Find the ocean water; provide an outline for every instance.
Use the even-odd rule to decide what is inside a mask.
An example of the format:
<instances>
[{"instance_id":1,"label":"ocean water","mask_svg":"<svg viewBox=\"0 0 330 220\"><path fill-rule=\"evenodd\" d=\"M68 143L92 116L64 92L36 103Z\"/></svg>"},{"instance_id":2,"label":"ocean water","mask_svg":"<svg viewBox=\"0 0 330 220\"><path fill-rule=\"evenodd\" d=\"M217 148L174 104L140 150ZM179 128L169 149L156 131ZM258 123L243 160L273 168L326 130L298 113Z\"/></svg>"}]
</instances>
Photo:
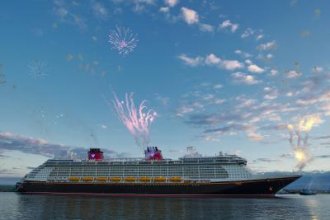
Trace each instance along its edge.
<instances>
[{"instance_id":1,"label":"ocean water","mask_svg":"<svg viewBox=\"0 0 330 220\"><path fill-rule=\"evenodd\" d=\"M0 219L65 219L168 219L286 219L311 219L316 220L321 219L330 220L330 195L303 196L297 195L285 195L278 198L269 198L265 199L257 198L241 198L243 199L231 198L147 198L93 196L80 196L76 195L72 196L68 195L63 196L45 195L23 195L15 193L0 193Z\"/></svg>"}]
</instances>

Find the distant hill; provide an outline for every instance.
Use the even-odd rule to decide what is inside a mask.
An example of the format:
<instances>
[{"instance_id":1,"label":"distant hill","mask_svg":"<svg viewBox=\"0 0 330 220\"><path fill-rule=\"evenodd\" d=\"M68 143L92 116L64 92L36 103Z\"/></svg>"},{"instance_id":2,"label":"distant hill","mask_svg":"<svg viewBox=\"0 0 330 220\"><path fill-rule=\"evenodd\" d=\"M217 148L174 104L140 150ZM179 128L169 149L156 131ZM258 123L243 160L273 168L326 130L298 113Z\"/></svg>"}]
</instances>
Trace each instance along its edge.
<instances>
[{"instance_id":1,"label":"distant hill","mask_svg":"<svg viewBox=\"0 0 330 220\"><path fill-rule=\"evenodd\" d=\"M283 189L292 192L297 192L303 189L308 189L313 191L330 193L330 172L303 172L299 174L303 176ZM286 172L271 172L267 173L264 173L260 175L272 177L270 176L287 175L292 175L292 173Z\"/></svg>"},{"instance_id":2,"label":"distant hill","mask_svg":"<svg viewBox=\"0 0 330 220\"><path fill-rule=\"evenodd\" d=\"M16 183L17 182L22 178L20 177L0 177L0 185L15 185Z\"/></svg>"},{"instance_id":3,"label":"distant hill","mask_svg":"<svg viewBox=\"0 0 330 220\"><path fill-rule=\"evenodd\" d=\"M285 188L286 190L293 191L297 190L306 189L319 192L326 192L330 193L330 173L318 173L314 174L305 174L299 179Z\"/></svg>"}]
</instances>

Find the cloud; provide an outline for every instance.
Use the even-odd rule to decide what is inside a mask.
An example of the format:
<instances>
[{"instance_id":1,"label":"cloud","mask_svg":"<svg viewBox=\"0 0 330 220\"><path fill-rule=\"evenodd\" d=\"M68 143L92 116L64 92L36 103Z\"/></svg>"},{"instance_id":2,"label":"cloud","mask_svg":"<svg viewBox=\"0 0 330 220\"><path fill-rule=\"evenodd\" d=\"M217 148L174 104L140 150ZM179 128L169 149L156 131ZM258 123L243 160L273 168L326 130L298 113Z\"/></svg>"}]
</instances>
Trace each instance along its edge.
<instances>
[{"instance_id":1,"label":"cloud","mask_svg":"<svg viewBox=\"0 0 330 220\"><path fill-rule=\"evenodd\" d=\"M204 32L213 32L214 31L214 27L212 25L208 24L201 24L203 23L199 24L199 29Z\"/></svg>"},{"instance_id":2,"label":"cloud","mask_svg":"<svg viewBox=\"0 0 330 220\"><path fill-rule=\"evenodd\" d=\"M223 60L221 64L222 67L227 70L234 70L239 69L244 67L244 65L238 61L236 60Z\"/></svg>"},{"instance_id":3,"label":"cloud","mask_svg":"<svg viewBox=\"0 0 330 220\"><path fill-rule=\"evenodd\" d=\"M252 161L255 162L261 162L268 163L276 162L280 161L276 159L264 158L258 158Z\"/></svg>"},{"instance_id":4,"label":"cloud","mask_svg":"<svg viewBox=\"0 0 330 220\"><path fill-rule=\"evenodd\" d=\"M241 34L241 38L246 38L254 34L255 32L252 28L249 28L245 29L245 31Z\"/></svg>"},{"instance_id":5,"label":"cloud","mask_svg":"<svg viewBox=\"0 0 330 220\"><path fill-rule=\"evenodd\" d=\"M109 127L107 125L103 124L102 124L99 126L103 129L107 129Z\"/></svg>"},{"instance_id":6,"label":"cloud","mask_svg":"<svg viewBox=\"0 0 330 220\"><path fill-rule=\"evenodd\" d=\"M70 5L63 1L55 1L53 2L54 4L53 11L55 16L57 17L59 22L76 26L80 28L81 30L85 30L87 28L87 24L83 18L80 14L81 12L77 9L71 5Z\"/></svg>"},{"instance_id":7,"label":"cloud","mask_svg":"<svg viewBox=\"0 0 330 220\"><path fill-rule=\"evenodd\" d=\"M258 45L257 48L259 50L263 51L276 49L277 45L275 41L271 41L263 44Z\"/></svg>"},{"instance_id":8,"label":"cloud","mask_svg":"<svg viewBox=\"0 0 330 220\"><path fill-rule=\"evenodd\" d=\"M282 154L281 153L280 158L287 158L291 159L295 157L291 154Z\"/></svg>"},{"instance_id":9,"label":"cloud","mask_svg":"<svg viewBox=\"0 0 330 220\"><path fill-rule=\"evenodd\" d=\"M177 3L178 5L179 0L165 0L165 4L169 6L170 7L174 7Z\"/></svg>"},{"instance_id":10,"label":"cloud","mask_svg":"<svg viewBox=\"0 0 330 220\"><path fill-rule=\"evenodd\" d=\"M252 85L260 83L262 81L256 80L254 76L250 75L240 72L236 72L232 74L232 76L235 82L244 84L248 85Z\"/></svg>"},{"instance_id":11,"label":"cloud","mask_svg":"<svg viewBox=\"0 0 330 220\"><path fill-rule=\"evenodd\" d=\"M320 159L326 159L330 158L330 155L316 155L318 156L314 156L313 158Z\"/></svg>"},{"instance_id":12,"label":"cloud","mask_svg":"<svg viewBox=\"0 0 330 220\"><path fill-rule=\"evenodd\" d=\"M212 87L215 89L219 89L223 88L223 85L221 84L216 84Z\"/></svg>"},{"instance_id":13,"label":"cloud","mask_svg":"<svg viewBox=\"0 0 330 220\"><path fill-rule=\"evenodd\" d=\"M326 147L330 147L330 142L323 142L325 143L321 143L319 144Z\"/></svg>"},{"instance_id":14,"label":"cloud","mask_svg":"<svg viewBox=\"0 0 330 220\"><path fill-rule=\"evenodd\" d=\"M140 13L146 10L147 7L151 5L155 5L155 0L133 0L131 1L133 5L133 11L139 13ZM128 1L124 1L122 2L126 2Z\"/></svg>"},{"instance_id":15,"label":"cloud","mask_svg":"<svg viewBox=\"0 0 330 220\"><path fill-rule=\"evenodd\" d=\"M234 33L235 32L236 32L239 27L239 24L232 23L230 20L226 20L222 22L219 26L220 29L230 29L230 31Z\"/></svg>"},{"instance_id":16,"label":"cloud","mask_svg":"<svg viewBox=\"0 0 330 220\"><path fill-rule=\"evenodd\" d=\"M257 65L256 64L252 64L248 66L248 71L254 73L263 73L265 70Z\"/></svg>"},{"instance_id":17,"label":"cloud","mask_svg":"<svg viewBox=\"0 0 330 220\"><path fill-rule=\"evenodd\" d=\"M194 111L194 108L190 106L183 106L179 107L176 111L176 115L181 117L185 115Z\"/></svg>"},{"instance_id":18,"label":"cloud","mask_svg":"<svg viewBox=\"0 0 330 220\"><path fill-rule=\"evenodd\" d=\"M215 65L220 64L221 60L221 59L214 54L210 54L206 56L205 63L208 65Z\"/></svg>"},{"instance_id":19,"label":"cloud","mask_svg":"<svg viewBox=\"0 0 330 220\"><path fill-rule=\"evenodd\" d=\"M323 72L324 68L319 66L314 66L312 70L313 73L319 73Z\"/></svg>"},{"instance_id":20,"label":"cloud","mask_svg":"<svg viewBox=\"0 0 330 220\"><path fill-rule=\"evenodd\" d=\"M258 41L262 39L263 39L264 35L262 30L255 30L251 28L246 28L242 34L241 33L241 38L245 39L244 38L254 37L256 41Z\"/></svg>"},{"instance_id":21,"label":"cloud","mask_svg":"<svg viewBox=\"0 0 330 220\"><path fill-rule=\"evenodd\" d=\"M159 10L160 12L167 13L171 10L170 9L169 7L161 7Z\"/></svg>"},{"instance_id":22,"label":"cloud","mask_svg":"<svg viewBox=\"0 0 330 220\"><path fill-rule=\"evenodd\" d=\"M264 138L261 134L257 133L256 128L253 126L242 123L234 123L228 125L216 128L206 129L204 130L203 135L207 137L211 137L227 135L235 135L239 132L245 132L249 140L253 141L258 142L262 141Z\"/></svg>"},{"instance_id":23,"label":"cloud","mask_svg":"<svg viewBox=\"0 0 330 220\"><path fill-rule=\"evenodd\" d=\"M275 88L270 87L266 87L265 86L264 91L266 94L264 95L264 99L269 100L273 100L277 98L278 98L279 93L277 89Z\"/></svg>"},{"instance_id":24,"label":"cloud","mask_svg":"<svg viewBox=\"0 0 330 220\"><path fill-rule=\"evenodd\" d=\"M80 147L69 146L65 145L48 143L45 139L36 138L28 137L8 132L0 132L0 150L14 150L19 151L24 153L33 154L39 155L51 158L55 157L56 158L63 158L67 159L70 158L85 159L87 154L88 149ZM111 156L115 156L119 155L114 151L106 149L102 149L106 155Z\"/></svg>"},{"instance_id":25,"label":"cloud","mask_svg":"<svg viewBox=\"0 0 330 220\"><path fill-rule=\"evenodd\" d=\"M259 142L261 141L265 138L260 134L258 133L253 129L247 131L247 137L250 138L248 139L252 141Z\"/></svg>"},{"instance_id":26,"label":"cloud","mask_svg":"<svg viewBox=\"0 0 330 220\"><path fill-rule=\"evenodd\" d=\"M300 77L300 76L303 74L295 70L290 70L286 72L287 78L292 79Z\"/></svg>"},{"instance_id":27,"label":"cloud","mask_svg":"<svg viewBox=\"0 0 330 220\"><path fill-rule=\"evenodd\" d=\"M184 7L182 7L181 10L182 15L185 22L190 25L195 24L199 22L199 16L197 12L191 9Z\"/></svg>"},{"instance_id":28,"label":"cloud","mask_svg":"<svg viewBox=\"0 0 330 220\"><path fill-rule=\"evenodd\" d=\"M228 133L232 133L233 131L237 132L235 131L243 131L248 129L248 127L247 125L237 124L234 124L230 125L218 128L211 129L207 129L203 132L207 134L208 133L216 133L222 135Z\"/></svg>"},{"instance_id":29,"label":"cloud","mask_svg":"<svg viewBox=\"0 0 330 220\"><path fill-rule=\"evenodd\" d=\"M101 18L101 19L105 19L107 18L109 14L107 9L99 2L93 2L92 7L93 12L95 16Z\"/></svg>"},{"instance_id":30,"label":"cloud","mask_svg":"<svg viewBox=\"0 0 330 220\"><path fill-rule=\"evenodd\" d=\"M296 101L296 102L300 107L303 106L315 106L317 103L317 105L319 108L319 109L323 110L323 113L327 114L329 109L328 107L330 100L330 91L325 90L318 93L310 94L312 93L306 94L308 95L300 96Z\"/></svg>"},{"instance_id":31,"label":"cloud","mask_svg":"<svg viewBox=\"0 0 330 220\"><path fill-rule=\"evenodd\" d=\"M192 125L197 126L204 126L208 127L211 125L215 126L221 124L226 124L229 122L238 122L243 120L243 116L240 114L236 112L227 112L225 113L212 113L214 114L208 113L196 113L189 115L185 122ZM230 123L232 124L228 125L229 129L241 127L240 123ZM204 133L208 133L212 132L217 131L217 129L224 129L228 130L225 128L216 128L216 130L213 129L215 128L209 128L204 131Z\"/></svg>"},{"instance_id":32,"label":"cloud","mask_svg":"<svg viewBox=\"0 0 330 220\"><path fill-rule=\"evenodd\" d=\"M207 55L205 59L205 64L210 65L215 65L227 70L233 70L243 68L244 66L243 64L236 60L223 60L215 55L215 54L210 53L212 54Z\"/></svg>"},{"instance_id":33,"label":"cloud","mask_svg":"<svg viewBox=\"0 0 330 220\"><path fill-rule=\"evenodd\" d=\"M190 102L186 102L180 110L185 113L180 114L181 120L190 126L200 128L202 133L200 137L210 140L219 140L224 135L237 135L241 133L245 134L247 139L254 141L261 141L264 143L272 143L287 140L287 123L290 121L295 121L308 115L317 114L324 120L327 115L330 115L330 93L328 85L330 81L330 72L325 68L309 68L311 74L306 74L298 80L287 80L290 79L294 79L302 74L296 70L288 71L281 75L275 67L264 67L254 63L253 59L245 58L244 62L239 62L241 67L246 67L246 71L243 70L233 71L230 75L233 82L248 85L260 85L255 87L253 95L249 92L250 88L244 87L247 95L241 95L240 91L234 91L236 97L228 97L215 90L209 91L201 90L198 95L190 97ZM198 66L207 66L225 69L224 65L225 59L215 53L209 53L203 56L197 56ZM219 105L215 104L214 97L218 98L225 97L224 103ZM194 100L203 106L203 108L193 107ZM262 49L274 48L273 44L266 44ZM242 55L243 51L236 49L235 54ZM267 73L268 74L260 76L251 73ZM205 85L211 89L211 83ZM266 82L267 77L271 79Z\"/></svg>"},{"instance_id":34,"label":"cloud","mask_svg":"<svg viewBox=\"0 0 330 220\"><path fill-rule=\"evenodd\" d=\"M54 12L58 17L62 19L66 18L69 14L68 8L67 10L65 7L59 6L61 7L56 7L54 10Z\"/></svg>"},{"instance_id":35,"label":"cloud","mask_svg":"<svg viewBox=\"0 0 330 220\"><path fill-rule=\"evenodd\" d=\"M7 169L0 169L0 175L8 175L17 174L11 170Z\"/></svg>"},{"instance_id":36,"label":"cloud","mask_svg":"<svg viewBox=\"0 0 330 220\"><path fill-rule=\"evenodd\" d=\"M203 64L203 59L204 61L203 57L197 56L199 57L191 58L193 57L189 57L185 54L182 54L177 57L185 63L185 64L193 67Z\"/></svg>"},{"instance_id":37,"label":"cloud","mask_svg":"<svg viewBox=\"0 0 330 220\"><path fill-rule=\"evenodd\" d=\"M260 34L256 36L256 40L260 40L265 36L262 34Z\"/></svg>"},{"instance_id":38,"label":"cloud","mask_svg":"<svg viewBox=\"0 0 330 220\"><path fill-rule=\"evenodd\" d=\"M256 99L249 98L244 96L239 96L229 102L231 100L226 100L227 105L221 105L221 113L218 113L219 107L215 108L211 106L204 106L204 111L200 112L194 111L189 112L183 116L184 122L195 127L200 127L204 129L202 137L206 138L217 139L216 137L224 135L235 135L240 132L244 132L246 134L247 138L253 141L263 141L268 135L263 134L268 132L271 130L282 131L287 129L287 124L282 122L282 114L288 114L297 110L298 108L293 107L288 103L283 104L270 102L276 98L277 89L273 87L265 87L264 90L268 96L266 100L261 102ZM275 137L273 133L271 137ZM252 83L249 80L248 83Z\"/></svg>"},{"instance_id":39,"label":"cloud","mask_svg":"<svg viewBox=\"0 0 330 220\"><path fill-rule=\"evenodd\" d=\"M201 56L194 57L190 57L184 54L181 54L181 55L177 57L185 63L185 64L193 67L201 65L217 66L216 67L231 71L234 70L239 69L244 67L244 65L240 62L237 60L224 60L212 53L208 55L205 58Z\"/></svg>"},{"instance_id":40,"label":"cloud","mask_svg":"<svg viewBox=\"0 0 330 220\"><path fill-rule=\"evenodd\" d=\"M236 97L236 101L238 101L237 108L242 109L250 108L250 107L254 106L257 102L257 100L249 98L241 97Z\"/></svg>"},{"instance_id":41,"label":"cloud","mask_svg":"<svg viewBox=\"0 0 330 220\"><path fill-rule=\"evenodd\" d=\"M251 54L238 49L234 51L234 53L239 55L243 57L244 58L249 58L253 56Z\"/></svg>"},{"instance_id":42,"label":"cloud","mask_svg":"<svg viewBox=\"0 0 330 220\"><path fill-rule=\"evenodd\" d=\"M326 139L330 139L330 135L328 135L324 136L314 137L313 139L319 140Z\"/></svg>"}]
</instances>

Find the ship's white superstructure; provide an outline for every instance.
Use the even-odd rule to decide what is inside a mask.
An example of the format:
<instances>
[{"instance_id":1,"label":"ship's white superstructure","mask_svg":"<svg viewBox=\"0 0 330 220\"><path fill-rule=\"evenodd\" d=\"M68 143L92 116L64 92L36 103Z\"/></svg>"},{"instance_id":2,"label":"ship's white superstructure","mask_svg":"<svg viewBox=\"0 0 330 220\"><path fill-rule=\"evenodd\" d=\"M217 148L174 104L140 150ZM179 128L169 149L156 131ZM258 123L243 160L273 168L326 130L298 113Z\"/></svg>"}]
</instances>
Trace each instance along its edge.
<instances>
[{"instance_id":1,"label":"ship's white superstructure","mask_svg":"<svg viewBox=\"0 0 330 220\"><path fill-rule=\"evenodd\" d=\"M160 150L156 147L148 147L145 151L145 158L141 159L133 158L125 159L121 158L117 159L104 160L102 151L96 147L89 150L87 160L57 160L51 159L33 170L15 185L18 192L27 193L42 193L99 194L133 196L211 196L226 196L230 195L241 196L249 196L253 195L268 196L274 196L276 192L300 177L299 175L283 176L279 176L268 178L253 177L246 167L247 161L244 159L235 155L220 154L212 157L204 157L195 152L190 149L189 154L177 160L164 159Z\"/></svg>"},{"instance_id":2,"label":"ship's white superstructure","mask_svg":"<svg viewBox=\"0 0 330 220\"><path fill-rule=\"evenodd\" d=\"M164 181L170 181L171 178L176 177L183 181L227 181L248 179L252 176L246 167L246 160L235 155L221 155L210 157L184 157L177 160L170 160L166 159L160 160L130 159L123 159L123 158L99 161L93 160L85 160L81 161L69 160L49 160L28 174L25 178L26 180L35 181L64 182L71 181L70 177L77 177L82 182L84 177L93 177L92 183L98 177L107 177L107 181L111 181L111 178L116 177L120 178L120 182L125 182L125 177L131 177L136 180L133 182L144 181L143 177L152 180L163 177Z\"/></svg>"}]
</instances>

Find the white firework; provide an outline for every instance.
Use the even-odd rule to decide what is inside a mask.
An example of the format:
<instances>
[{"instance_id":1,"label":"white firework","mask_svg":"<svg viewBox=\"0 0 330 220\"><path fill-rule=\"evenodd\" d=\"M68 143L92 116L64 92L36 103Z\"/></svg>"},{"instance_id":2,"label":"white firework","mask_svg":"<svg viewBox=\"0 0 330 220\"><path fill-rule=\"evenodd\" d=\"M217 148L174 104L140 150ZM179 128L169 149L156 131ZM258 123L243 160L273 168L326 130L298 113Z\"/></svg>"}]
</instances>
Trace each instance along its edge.
<instances>
[{"instance_id":1,"label":"white firework","mask_svg":"<svg viewBox=\"0 0 330 220\"><path fill-rule=\"evenodd\" d=\"M109 32L109 42L112 46L112 50L113 49L117 50L119 54L124 56L130 53L134 50L137 45L138 40L137 38L137 34L134 34L129 28L121 27L115 27L117 28Z\"/></svg>"},{"instance_id":2,"label":"white firework","mask_svg":"<svg viewBox=\"0 0 330 220\"><path fill-rule=\"evenodd\" d=\"M157 116L157 114L154 110L150 109L145 105L146 101L145 100L140 103L140 105L136 106L133 99L133 93L129 94L126 93L125 97L125 101L120 101L114 93L114 97L113 104L120 120L125 126L129 131L134 138L138 146L142 147L146 147L150 142L149 133L150 125L153 123Z\"/></svg>"}]
</instances>

